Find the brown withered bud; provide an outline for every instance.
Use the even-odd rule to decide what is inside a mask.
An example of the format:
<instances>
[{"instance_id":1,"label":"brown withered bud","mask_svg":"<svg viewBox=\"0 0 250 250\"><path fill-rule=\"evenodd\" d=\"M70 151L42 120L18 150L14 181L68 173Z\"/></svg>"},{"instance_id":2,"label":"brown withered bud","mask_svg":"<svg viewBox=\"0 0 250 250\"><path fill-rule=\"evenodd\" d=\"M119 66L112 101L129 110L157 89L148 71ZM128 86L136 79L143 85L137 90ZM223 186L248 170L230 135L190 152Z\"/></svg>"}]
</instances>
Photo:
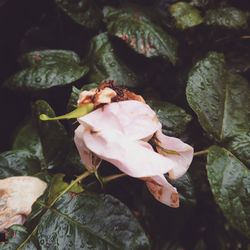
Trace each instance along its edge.
<instances>
[{"instance_id":1,"label":"brown withered bud","mask_svg":"<svg viewBox=\"0 0 250 250\"><path fill-rule=\"evenodd\" d=\"M117 86L114 85L114 81L105 81L100 83L100 85L96 88L90 90L81 92L78 101L78 105L89 103L93 103L95 107L99 107L104 104L129 100L134 100L145 103L144 98L143 100L142 96L136 94L124 88Z\"/></svg>"}]
</instances>

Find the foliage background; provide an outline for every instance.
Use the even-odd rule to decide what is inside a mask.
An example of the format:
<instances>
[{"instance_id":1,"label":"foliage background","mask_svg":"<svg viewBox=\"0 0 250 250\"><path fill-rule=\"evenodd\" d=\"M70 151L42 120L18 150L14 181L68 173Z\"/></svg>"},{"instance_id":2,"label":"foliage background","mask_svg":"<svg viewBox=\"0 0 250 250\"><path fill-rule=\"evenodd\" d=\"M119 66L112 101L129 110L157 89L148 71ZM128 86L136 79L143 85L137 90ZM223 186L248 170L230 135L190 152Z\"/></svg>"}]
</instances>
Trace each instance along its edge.
<instances>
[{"instance_id":1,"label":"foliage background","mask_svg":"<svg viewBox=\"0 0 250 250\"><path fill-rule=\"evenodd\" d=\"M1 178L11 175L21 166L25 166L21 174L27 175L27 169L31 166L32 174L37 174L32 153L33 163L26 163L25 157L9 150L20 147L16 137L18 130L34 113L52 112L45 102L34 103L40 99L46 100L57 114L62 114L73 106L67 105L72 91L72 82L79 88L93 82L97 83L107 78L116 80L121 84L131 88L149 99L163 121L165 132L179 137L194 146L195 151L203 150L214 144L233 152L241 162L224 149L213 147L209 150L208 160L203 156L195 158L188 174L175 183L182 197L181 207L177 209L168 208L153 200L141 183L131 178L117 180L107 185L103 190L93 177L86 185L91 192L112 194L126 205L140 222L151 243L151 249L249 249L249 212L250 206L249 195L250 191L249 156L249 114L250 40L249 19L250 3L246 0L231 0L225 1L201 0L185 1L193 5L185 5L183 14L179 15L172 5L179 1L139 1L120 1L116 0L82 1L83 4L87 3L87 9L81 12L86 13L92 6L97 5L90 14L89 23L83 18L81 25L60 9L60 1L21 1L1 0L0 5L0 60L1 64L0 83L6 85L0 92L1 127L0 131L1 171ZM76 79L69 81L70 85L56 86L43 90L20 90L21 76L15 81L9 78L21 69L18 58L27 52L41 49L72 50L78 54L83 65L89 67L89 72ZM49 129L41 124L30 126L38 128L43 148L39 157L37 143L33 149L24 143L24 147L30 151L34 150L37 158L50 169L48 174L64 173L69 183L79 171L79 160L69 156L65 164L60 161L61 154L71 151L70 139L73 133L74 124L70 122L63 122L66 130L58 123L51 123ZM156 54L151 55L139 54L114 35L125 32L130 35L134 32L143 43L143 35L129 18L123 23L119 16L102 18L101 9L105 6L111 6L123 11L128 8L148 17L150 24L143 23L141 27L142 31L160 34L160 39L155 35L154 42L159 45ZM108 30L109 35L103 35L104 43L108 38L108 46L99 51L90 42L95 36ZM61 59L52 58L56 65L64 65L60 70L68 77L69 67L75 68L80 66L65 65L66 56ZM15 171L3 173L6 166L2 159L7 159ZM225 107L224 89L229 89L232 97ZM226 206L236 195L240 197L240 205ZM106 175L115 173L111 166L106 166L101 174ZM221 115L227 117L225 129L221 129ZM32 217L27 225L28 234L33 227ZM211 10L217 11L229 6L227 10L216 15ZM75 101L77 91L74 87L71 103ZM101 70L97 73L94 69L99 61ZM178 42L178 51L172 55L167 50L174 51ZM236 9L235 20L231 14L232 7ZM45 139L49 130L58 132L50 135ZM28 129L29 138L35 139L31 135L32 129ZM231 167L225 178L225 168ZM174 37L175 41L170 40L165 34ZM53 140L52 151L47 149ZM159 42L163 36L165 47ZM181 19L186 13L190 14L187 18ZM205 82L204 89L199 87ZM220 191L229 189L229 193ZM58 147L66 144L67 148ZM241 224L247 225L242 230ZM163 31L157 31L159 26ZM10 88L14 81L16 85ZM171 106L168 102L178 106Z\"/></svg>"}]
</instances>

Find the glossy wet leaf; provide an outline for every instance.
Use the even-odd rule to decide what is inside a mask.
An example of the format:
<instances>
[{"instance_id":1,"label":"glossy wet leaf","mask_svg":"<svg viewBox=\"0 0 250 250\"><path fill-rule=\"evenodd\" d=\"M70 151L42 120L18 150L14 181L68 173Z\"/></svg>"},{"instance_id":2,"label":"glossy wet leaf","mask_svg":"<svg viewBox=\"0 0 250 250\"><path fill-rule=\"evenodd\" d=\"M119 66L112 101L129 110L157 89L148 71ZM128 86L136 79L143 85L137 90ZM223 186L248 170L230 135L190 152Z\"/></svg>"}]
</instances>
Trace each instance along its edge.
<instances>
[{"instance_id":1,"label":"glossy wet leaf","mask_svg":"<svg viewBox=\"0 0 250 250\"><path fill-rule=\"evenodd\" d=\"M214 146L209 149L209 153L207 159L207 172L210 185L215 199L217 203L220 207L223 213L231 225L242 233L250 239L250 216L249 212L250 208L250 170L240 161L232 154L228 151L226 149Z\"/></svg>"},{"instance_id":2,"label":"glossy wet leaf","mask_svg":"<svg viewBox=\"0 0 250 250\"><path fill-rule=\"evenodd\" d=\"M88 68L79 64L79 59L77 55L73 52L66 51L57 51L53 50L51 51L45 50L47 51L37 51L29 53L23 56L20 60L25 67L14 75L9 78L5 83L6 87L13 89L25 91L34 91L43 89L47 89L56 86L60 86L70 84L75 81L83 77L88 72Z\"/></svg>"},{"instance_id":3,"label":"glossy wet leaf","mask_svg":"<svg viewBox=\"0 0 250 250\"><path fill-rule=\"evenodd\" d=\"M89 82L100 82L104 80L114 80L117 85L122 85L128 87L134 87L138 85L137 75L126 65L120 60L115 51L108 37L107 33L102 33L92 38L90 46L89 54L84 62L88 65L90 69L88 76Z\"/></svg>"},{"instance_id":4,"label":"glossy wet leaf","mask_svg":"<svg viewBox=\"0 0 250 250\"><path fill-rule=\"evenodd\" d=\"M38 65L52 65L58 62L63 61L69 63L74 63L78 64L80 63L80 59L78 55L74 52L69 50L37 50L39 51L34 51L26 53L19 58L19 63L24 67L26 67Z\"/></svg>"},{"instance_id":5,"label":"glossy wet leaf","mask_svg":"<svg viewBox=\"0 0 250 250\"><path fill-rule=\"evenodd\" d=\"M76 194L68 193L64 195L50 208L44 204L41 200L37 202L45 212L40 219L31 239L38 240L40 249L53 249L55 246L59 249L145 249L149 249L149 242L141 227L126 206L116 199L109 195L101 195L86 193ZM31 244L29 235L19 244L19 249L28 249L26 245Z\"/></svg>"},{"instance_id":6,"label":"glossy wet leaf","mask_svg":"<svg viewBox=\"0 0 250 250\"><path fill-rule=\"evenodd\" d=\"M14 141L12 147L14 150L19 149L27 150L28 151L36 156L40 159L43 159L42 146L39 134L38 133L36 125L34 121L33 120L29 120L19 129L14 139Z\"/></svg>"},{"instance_id":7,"label":"glossy wet leaf","mask_svg":"<svg viewBox=\"0 0 250 250\"><path fill-rule=\"evenodd\" d=\"M142 13L134 11L123 9L115 9L107 6L104 10L104 14L107 25L108 32L113 35L121 39L129 45L133 49L137 52L146 56L147 57L153 57L160 56L164 58L169 60L173 64L175 64L177 60L177 41L159 26L155 24L148 18Z\"/></svg>"},{"instance_id":8,"label":"glossy wet leaf","mask_svg":"<svg viewBox=\"0 0 250 250\"><path fill-rule=\"evenodd\" d=\"M27 238L29 234L27 229L23 226L19 225L15 225L8 229L7 233L8 237L6 241L4 242L0 242L0 249L3 250L15 250L19 249L20 244ZM24 246L26 247L20 249L31 250L37 250L39 246L37 241L33 238Z\"/></svg>"},{"instance_id":9,"label":"glossy wet leaf","mask_svg":"<svg viewBox=\"0 0 250 250\"><path fill-rule=\"evenodd\" d=\"M249 115L250 103L250 91L248 83L244 78L239 75L230 73L225 67L224 56L218 53L213 52L208 54L208 56L197 63L190 72L186 92L188 102L191 107L196 113L203 128L216 140L226 145L242 160L249 163L250 156L249 154L249 150L243 148L243 146L249 148L250 142L249 137L250 129L249 125L250 119Z\"/></svg>"},{"instance_id":10,"label":"glossy wet leaf","mask_svg":"<svg viewBox=\"0 0 250 250\"><path fill-rule=\"evenodd\" d=\"M238 9L233 7L220 7L222 8L212 9L207 11L204 18L207 25L211 25L218 26L230 29L239 29L246 28L248 25L248 21L249 13Z\"/></svg>"},{"instance_id":11,"label":"glossy wet leaf","mask_svg":"<svg viewBox=\"0 0 250 250\"><path fill-rule=\"evenodd\" d=\"M202 23L203 23L203 19L199 10L194 7L188 3L184 2L179 2L172 4L169 8L169 10L171 14L174 18L176 22L176 27L183 30L196 26Z\"/></svg>"},{"instance_id":12,"label":"glossy wet leaf","mask_svg":"<svg viewBox=\"0 0 250 250\"><path fill-rule=\"evenodd\" d=\"M191 115L187 114L183 109L173 104L168 103L168 102L153 100L147 100L147 104L155 111L159 119L162 124L163 131L168 135L173 136L182 136L185 131L189 122L190 122L192 118Z\"/></svg>"},{"instance_id":13,"label":"glossy wet leaf","mask_svg":"<svg viewBox=\"0 0 250 250\"><path fill-rule=\"evenodd\" d=\"M39 159L34 155L30 152L26 150L10 150L12 151L7 151L0 154L0 178L4 178L12 176L31 175L31 176L41 171L41 164Z\"/></svg>"},{"instance_id":14,"label":"glossy wet leaf","mask_svg":"<svg viewBox=\"0 0 250 250\"><path fill-rule=\"evenodd\" d=\"M76 0L78 1L70 0L56 0L56 3L58 7L72 19L77 23L85 27L95 29L99 27L102 21L102 13L101 11L96 4L95 1L87 0Z\"/></svg>"},{"instance_id":15,"label":"glossy wet leaf","mask_svg":"<svg viewBox=\"0 0 250 250\"><path fill-rule=\"evenodd\" d=\"M58 166L62 164L68 152L70 145L70 140L63 125L58 121L42 121L38 118L41 114L45 114L51 117L55 116L53 109L44 101L40 100L35 102L34 109L36 116L37 114L38 125L38 129L41 140L42 145L43 153L47 167L48 168L52 168Z\"/></svg>"}]
</instances>

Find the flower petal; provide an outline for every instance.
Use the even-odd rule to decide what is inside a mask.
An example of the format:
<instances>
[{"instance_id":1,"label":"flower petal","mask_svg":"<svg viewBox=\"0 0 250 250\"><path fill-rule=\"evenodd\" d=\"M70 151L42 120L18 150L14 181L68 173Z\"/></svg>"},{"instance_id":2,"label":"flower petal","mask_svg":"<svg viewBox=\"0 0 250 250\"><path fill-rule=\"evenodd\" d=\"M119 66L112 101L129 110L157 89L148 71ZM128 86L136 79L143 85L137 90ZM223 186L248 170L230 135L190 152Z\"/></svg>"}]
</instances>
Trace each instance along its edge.
<instances>
[{"instance_id":1,"label":"flower petal","mask_svg":"<svg viewBox=\"0 0 250 250\"><path fill-rule=\"evenodd\" d=\"M149 178L144 178L144 179L149 190L156 199L161 202L171 207L175 208L179 207L179 196L177 190L167 181L163 175L159 175L157 176L153 176Z\"/></svg>"},{"instance_id":2,"label":"flower petal","mask_svg":"<svg viewBox=\"0 0 250 250\"><path fill-rule=\"evenodd\" d=\"M169 172L169 176L171 179L175 179L180 177L185 174L189 167L192 161L193 157L193 148L189 145L183 142L179 139L174 137L169 137L165 135L159 130L158 130L155 135L156 143L157 141L157 145L156 147L158 152L165 156L167 158L172 160L176 162L176 167L175 167Z\"/></svg>"},{"instance_id":3,"label":"flower petal","mask_svg":"<svg viewBox=\"0 0 250 250\"><path fill-rule=\"evenodd\" d=\"M83 136L82 139L85 143L86 147L93 152L99 157L111 163L117 167L123 172L133 177L146 177L153 176L169 172L172 168L176 168L177 166L175 161L167 158L157 153L146 147L145 142L142 145L142 141L134 141L129 138L121 133L115 130L103 131L104 130L98 132L94 130L85 129L83 132Z\"/></svg>"},{"instance_id":4,"label":"flower petal","mask_svg":"<svg viewBox=\"0 0 250 250\"><path fill-rule=\"evenodd\" d=\"M135 140L147 139L151 137L161 126L155 113L147 104L132 100L127 101L123 101L109 104L102 107L90 113L85 116L78 119L81 124L86 127L88 126L93 128L97 131L118 130L129 138Z\"/></svg>"},{"instance_id":5,"label":"flower petal","mask_svg":"<svg viewBox=\"0 0 250 250\"><path fill-rule=\"evenodd\" d=\"M98 157L86 147L86 146L83 139L83 134L85 129L84 127L80 125L75 131L74 141L80 155L80 157L84 165L88 171L92 172L96 171L100 164L102 160Z\"/></svg>"},{"instance_id":6,"label":"flower petal","mask_svg":"<svg viewBox=\"0 0 250 250\"><path fill-rule=\"evenodd\" d=\"M25 176L20 176L16 177L11 177L4 179L0 180L0 222L1 220L0 228L0 232L14 224L19 223L23 223L25 218L31 211L32 204L42 195L46 188L47 184L39 179L40 178Z\"/></svg>"}]
</instances>

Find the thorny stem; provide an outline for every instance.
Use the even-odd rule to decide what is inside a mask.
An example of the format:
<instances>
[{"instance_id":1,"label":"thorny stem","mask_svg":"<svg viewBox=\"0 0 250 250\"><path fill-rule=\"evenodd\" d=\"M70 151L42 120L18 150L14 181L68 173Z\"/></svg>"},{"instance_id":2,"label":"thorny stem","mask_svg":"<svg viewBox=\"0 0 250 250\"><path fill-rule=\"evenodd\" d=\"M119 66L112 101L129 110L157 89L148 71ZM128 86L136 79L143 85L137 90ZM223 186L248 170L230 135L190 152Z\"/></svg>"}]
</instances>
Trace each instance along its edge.
<instances>
[{"instance_id":1,"label":"thorny stem","mask_svg":"<svg viewBox=\"0 0 250 250\"><path fill-rule=\"evenodd\" d=\"M124 174L126 173L121 173L123 174L118 174L105 177L102 179L103 183L107 183L111 181L128 175Z\"/></svg>"},{"instance_id":2,"label":"thorny stem","mask_svg":"<svg viewBox=\"0 0 250 250\"><path fill-rule=\"evenodd\" d=\"M208 154L209 150L203 150L201 151L196 152L192 155L196 156L199 156Z\"/></svg>"}]
</instances>

